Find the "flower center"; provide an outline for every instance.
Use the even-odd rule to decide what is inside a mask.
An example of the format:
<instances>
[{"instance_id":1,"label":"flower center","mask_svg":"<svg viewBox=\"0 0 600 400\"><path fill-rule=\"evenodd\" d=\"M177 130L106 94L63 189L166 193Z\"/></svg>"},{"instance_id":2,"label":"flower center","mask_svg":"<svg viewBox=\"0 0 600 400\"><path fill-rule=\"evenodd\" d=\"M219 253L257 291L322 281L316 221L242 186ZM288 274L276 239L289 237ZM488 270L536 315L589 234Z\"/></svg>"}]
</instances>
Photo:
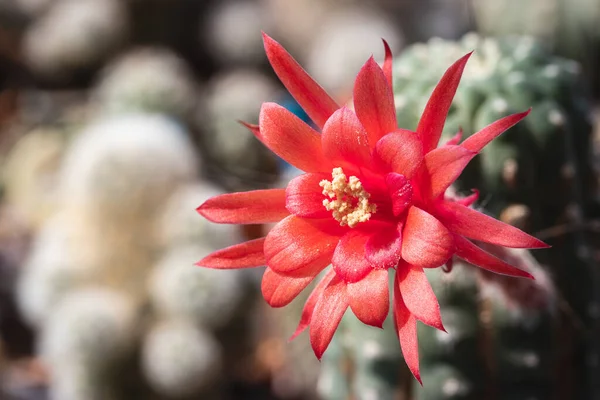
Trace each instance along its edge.
<instances>
[{"instance_id":1,"label":"flower center","mask_svg":"<svg viewBox=\"0 0 600 400\"><path fill-rule=\"evenodd\" d=\"M370 204L368 200L370 195L363 187L361 181L355 176L350 176L348 180L342 168L333 168L331 181L323 180L318 184L323 188L322 194L330 198L323 200L323 204L328 211L332 211L333 218L339 222L342 227L346 225L351 228L355 227L358 223L368 221L377 208L375 204Z\"/></svg>"}]
</instances>

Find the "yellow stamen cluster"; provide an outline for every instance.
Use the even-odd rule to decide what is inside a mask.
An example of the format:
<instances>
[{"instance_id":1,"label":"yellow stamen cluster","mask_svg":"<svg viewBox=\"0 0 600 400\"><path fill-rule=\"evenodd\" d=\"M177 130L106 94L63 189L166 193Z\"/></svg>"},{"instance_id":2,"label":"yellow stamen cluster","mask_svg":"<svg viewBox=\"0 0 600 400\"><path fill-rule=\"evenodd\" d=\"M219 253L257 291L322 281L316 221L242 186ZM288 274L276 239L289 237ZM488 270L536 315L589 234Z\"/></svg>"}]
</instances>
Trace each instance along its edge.
<instances>
[{"instance_id":1,"label":"yellow stamen cluster","mask_svg":"<svg viewBox=\"0 0 600 400\"><path fill-rule=\"evenodd\" d=\"M323 204L328 211L333 211L333 218L340 222L341 227L346 225L351 228L355 227L358 223L368 221L372 214L376 213L376 205L368 202L370 194L364 189L360 180L355 176L350 176L348 180L342 169L338 167L333 169L332 174L332 181L322 180L319 185L323 188L322 194L330 198L323 200Z\"/></svg>"}]
</instances>

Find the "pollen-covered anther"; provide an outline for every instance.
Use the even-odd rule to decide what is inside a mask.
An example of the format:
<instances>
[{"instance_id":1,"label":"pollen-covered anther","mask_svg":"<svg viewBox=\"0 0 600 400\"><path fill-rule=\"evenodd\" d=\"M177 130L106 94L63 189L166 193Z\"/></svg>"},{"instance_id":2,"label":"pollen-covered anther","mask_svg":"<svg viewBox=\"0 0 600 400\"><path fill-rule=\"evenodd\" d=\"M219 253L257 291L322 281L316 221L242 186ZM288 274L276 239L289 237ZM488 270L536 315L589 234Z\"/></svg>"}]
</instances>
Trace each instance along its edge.
<instances>
[{"instance_id":1,"label":"pollen-covered anther","mask_svg":"<svg viewBox=\"0 0 600 400\"><path fill-rule=\"evenodd\" d=\"M350 176L348 179L340 167L332 169L332 181L322 180L319 185L323 188L322 194L330 198L323 200L323 204L328 211L332 211L333 218L337 220L341 226L349 226L351 229L359 223L368 221L372 214L376 213L376 205L369 203L370 194L364 189L360 180L355 176Z\"/></svg>"}]
</instances>

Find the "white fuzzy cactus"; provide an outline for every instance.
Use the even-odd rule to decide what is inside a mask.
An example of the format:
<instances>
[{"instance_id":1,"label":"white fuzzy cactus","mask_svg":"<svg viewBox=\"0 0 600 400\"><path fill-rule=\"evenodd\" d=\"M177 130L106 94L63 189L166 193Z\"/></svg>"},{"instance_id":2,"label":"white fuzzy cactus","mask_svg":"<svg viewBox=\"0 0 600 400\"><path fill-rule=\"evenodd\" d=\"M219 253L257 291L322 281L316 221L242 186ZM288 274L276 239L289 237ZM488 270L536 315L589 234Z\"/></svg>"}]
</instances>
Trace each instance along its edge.
<instances>
[{"instance_id":1,"label":"white fuzzy cactus","mask_svg":"<svg viewBox=\"0 0 600 400\"><path fill-rule=\"evenodd\" d=\"M24 317L30 324L37 327L42 326L49 317L51 311L56 305L67 293L90 279L92 272L88 264L81 262L79 248L74 247L74 233L70 230L65 215L57 215L46 223L36 237L17 283L17 288L16 292L18 305Z\"/></svg>"},{"instance_id":2,"label":"white fuzzy cactus","mask_svg":"<svg viewBox=\"0 0 600 400\"><path fill-rule=\"evenodd\" d=\"M86 287L72 292L63 298L54 310L50 313L49 318L41 333L38 350L51 369L59 369L66 365L75 365L80 363L92 371L100 373L104 371L131 351L135 341L136 335L137 314L135 305L126 295L112 290L99 287Z\"/></svg>"},{"instance_id":3,"label":"white fuzzy cactus","mask_svg":"<svg viewBox=\"0 0 600 400\"><path fill-rule=\"evenodd\" d=\"M221 189L207 182L200 181L180 187L168 201L158 220L158 232L160 244L165 248L179 247L194 244L203 244L216 249L229 246L241 241L237 228L231 225L213 223L198 215L196 208L209 198L223 194Z\"/></svg>"},{"instance_id":4,"label":"white fuzzy cactus","mask_svg":"<svg viewBox=\"0 0 600 400\"><path fill-rule=\"evenodd\" d=\"M201 26L200 37L207 42L208 48L216 59L225 64L259 64L264 58L264 53L261 34L261 30L268 31L272 23L269 13L265 12L264 5L259 2L238 1L225 1L217 3L207 16L205 23Z\"/></svg>"},{"instance_id":5,"label":"white fuzzy cactus","mask_svg":"<svg viewBox=\"0 0 600 400\"><path fill-rule=\"evenodd\" d=\"M155 268L150 278L149 285L149 291L154 305L162 315L180 317L193 322L198 325L213 329L222 327L230 321L237 309L244 294L244 274L240 271L221 271L194 266L195 262L209 253L209 249L198 246L191 246L183 248L176 248L167 253Z\"/></svg>"},{"instance_id":6,"label":"white fuzzy cactus","mask_svg":"<svg viewBox=\"0 0 600 400\"><path fill-rule=\"evenodd\" d=\"M382 38L386 39L395 52L402 46L404 40L401 34L392 22L383 15L376 13L372 9L350 8L345 11L332 14L317 32L313 45L308 56L307 69L317 81L321 83L328 89L335 92L352 89L349 85L353 80L367 58L376 50L378 60L382 61L384 57Z\"/></svg>"},{"instance_id":7,"label":"white fuzzy cactus","mask_svg":"<svg viewBox=\"0 0 600 400\"><path fill-rule=\"evenodd\" d=\"M256 123L262 102L275 101L279 89L269 77L252 69L240 69L216 77L210 82L207 92L207 112L208 124L203 124L208 131L202 137L205 148L210 149L209 155L214 164L228 173L241 179L241 185L247 188L252 186L259 182L272 181L275 177L274 169L276 169L274 156L259 142L249 130L238 123L235 119ZM223 183L230 186L228 182Z\"/></svg>"},{"instance_id":8,"label":"white fuzzy cactus","mask_svg":"<svg viewBox=\"0 0 600 400\"><path fill-rule=\"evenodd\" d=\"M76 363L74 364L68 364L55 368L52 372L52 383L49 389L49 394L50 400L114 400L118 398L114 392L115 390L104 375L90 369L84 364Z\"/></svg>"},{"instance_id":9,"label":"white fuzzy cactus","mask_svg":"<svg viewBox=\"0 0 600 400\"><path fill-rule=\"evenodd\" d=\"M220 345L209 333L198 328L189 322L179 320L172 320L160 323L153 327L144 340L142 352L142 366L147 379L155 390L170 397L178 397L189 396L200 393L212 386L219 375L222 365Z\"/></svg>"},{"instance_id":10,"label":"white fuzzy cactus","mask_svg":"<svg viewBox=\"0 0 600 400\"><path fill-rule=\"evenodd\" d=\"M69 150L64 161L61 178L63 200L62 205L72 210L78 210L97 223L112 221L125 223L132 220L148 219L162 207L172 192L180 185L193 179L198 170L198 161L186 131L170 119L159 115L140 114L117 117L93 124L83 131Z\"/></svg>"},{"instance_id":11,"label":"white fuzzy cactus","mask_svg":"<svg viewBox=\"0 0 600 400\"><path fill-rule=\"evenodd\" d=\"M66 77L72 72L82 68L88 68L97 64L114 51L124 41L128 30L126 13L123 2L117 0L56 0L45 14L31 26L25 37L23 50L27 61L33 70L46 76L53 77Z\"/></svg>"},{"instance_id":12,"label":"white fuzzy cactus","mask_svg":"<svg viewBox=\"0 0 600 400\"><path fill-rule=\"evenodd\" d=\"M119 114L138 111L163 113L180 117L188 117L196 105L197 93L193 75L185 61L166 48L154 47L134 49L117 59L104 70L101 78L96 87L94 96L101 113L109 114Z\"/></svg>"},{"instance_id":13,"label":"white fuzzy cactus","mask_svg":"<svg viewBox=\"0 0 600 400\"><path fill-rule=\"evenodd\" d=\"M64 133L58 130L50 129L37 129L26 134L16 143L4 161L2 177L5 193L5 201L16 209L24 218L29 225L36 228L56 209L56 177L61 157L66 145L66 139Z\"/></svg>"}]
</instances>

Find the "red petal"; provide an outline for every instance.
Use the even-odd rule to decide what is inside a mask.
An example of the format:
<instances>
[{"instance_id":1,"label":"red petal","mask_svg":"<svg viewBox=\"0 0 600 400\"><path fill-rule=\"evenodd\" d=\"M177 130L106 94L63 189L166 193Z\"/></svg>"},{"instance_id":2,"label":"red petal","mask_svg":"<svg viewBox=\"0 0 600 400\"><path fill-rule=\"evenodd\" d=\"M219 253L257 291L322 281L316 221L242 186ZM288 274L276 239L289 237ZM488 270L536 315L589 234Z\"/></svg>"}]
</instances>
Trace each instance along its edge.
<instances>
[{"instance_id":1,"label":"red petal","mask_svg":"<svg viewBox=\"0 0 600 400\"><path fill-rule=\"evenodd\" d=\"M419 368L418 342L417 329L417 321L415 317L407 308L402 298L398 281L398 275L396 275L394 286L394 304L393 308L396 331L398 335L402 352L405 362L416 379L422 384Z\"/></svg>"},{"instance_id":2,"label":"red petal","mask_svg":"<svg viewBox=\"0 0 600 400\"><path fill-rule=\"evenodd\" d=\"M346 291L346 285L339 277L335 277L324 290L314 309L310 324L310 342L316 357L320 360L322 356L329 344L348 306Z\"/></svg>"},{"instance_id":3,"label":"red petal","mask_svg":"<svg viewBox=\"0 0 600 400\"><path fill-rule=\"evenodd\" d=\"M297 337L301 332L309 326L314 310L314 309L324 290L328 285L331 280L336 276L334 270L330 269L313 290L309 296L306 302L302 311L301 318L297 327L294 333L290 338L290 341Z\"/></svg>"},{"instance_id":4,"label":"red petal","mask_svg":"<svg viewBox=\"0 0 600 400\"><path fill-rule=\"evenodd\" d=\"M505 275L534 279L532 275L527 272L517 268L511 265L491 254L480 248L468 240L461 236L455 234L456 255L470 263L492 272Z\"/></svg>"},{"instance_id":5,"label":"red petal","mask_svg":"<svg viewBox=\"0 0 600 400\"><path fill-rule=\"evenodd\" d=\"M333 112L339 108L337 104L318 83L313 80L310 76L280 44L267 35L263 33L263 38L265 50L270 63L280 80L286 88L317 126L322 127Z\"/></svg>"},{"instance_id":6,"label":"red petal","mask_svg":"<svg viewBox=\"0 0 600 400\"><path fill-rule=\"evenodd\" d=\"M354 91L354 103L356 114L368 133L370 147L374 147L378 140L387 134L397 129L397 125L393 95L391 88L382 70L372 57L371 57L362 68L358 74L355 82Z\"/></svg>"},{"instance_id":7,"label":"red petal","mask_svg":"<svg viewBox=\"0 0 600 400\"><path fill-rule=\"evenodd\" d=\"M494 122L472 135L463 142L461 146L474 152L479 152L490 142L498 136L516 124L524 118L530 113L531 109L521 113L510 115Z\"/></svg>"},{"instance_id":8,"label":"red petal","mask_svg":"<svg viewBox=\"0 0 600 400\"><path fill-rule=\"evenodd\" d=\"M392 208L394 216L399 216L411 204L413 192L412 186L409 180L403 175L395 173L388 173L385 179L389 195L392 201Z\"/></svg>"},{"instance_id":9,"label":"red petal","mask_svg":"<svg viewBox=\"0 0 600 400\"><path fill-rule=\"evenodd\" d=\"M458 132L450 139L445 143L446 146L450 146L457 145L459 144L462 138L463 132L462 128L460 128Z\"/></svg>"},{"instance_id":10,"label":"red petal","mask_svg":"<svg viewBox=\"0 0 600 400\"><path fill-rule=\"evenodd\" d=\"M307 218L324 218L331 217L331 211L326 210L323 204L325 197L322 193L322 187L318 184L323 180L331 180L331 176L323 174L310 173L301 175L291 180L286 189L286 206L287 210L297 216Z\"/></svg>"},{"instance_id":11,"label":"red petal","mask_svg":"<svg viewBox=\"0 0 600 400\"><path fill-rule=\"evenodd\" d=\"M371 159L367 133L355 114L349 108L343 107L333 114L326 123L323 128L322 135L322 141L323 153L327 159L331 160L334 164L338 165L340 161L344 164L366 166L370 164Z\"/></svg>"},{"instance_id":12,"label":"red petal","mask_svg":"<svg viewBox=\"0 0 600 400\"><path fill-rule=\"evenodd\" d=\"M458 203L468 207L470 206L478 200L479 196L479 191L476 189L472 189L473 193L470 195L461 199L455 201L459 202Z\"/></svg>"},{"instance_id":13,"label":"red petal","mask_svg":"<svg viewBox=\"0 0 600 400\"><path fill-rule=\"evenodd\" d=\"M497 245L515 248L545 248L550 247L543 242L510 225L504 223L491 217L456 202L444 201L437 206L437 215L447 228L456 233L480 241Z\"/></svg>"},{"instance_id":14,"label":"red petal","mask_svg":"<svg viewBox=\"0 0 600 400\"><path fill-rule=\"evenodd\" d=\"M264 248L265 238L260 238L235 245L213 252L194 265L210 268L219 269L233 269L255 267L265 265L266 262L264 252Z\"/></svg>"},{"instance_id":15,"label":"red petal","mask_svg":"<svg viewBox=\"0 0 600 400\"><path fill-rule=\"evenodd\" d=\"M276 272L287 275L300 276L312 276L323 269L331 263L331 258L341 235L339 231L333 230L331 220L304 219L294 216L288 216L274 227L266 237L264 249L267 265Z\"/></svg>"},{"instance_id":16,"label":"red petal","mask_svg":"<svg viewBox=\"0 0 600 400\"><path fill-rule=\"evenodd\" d=\"M263 141L263 137L260 131L260 129L259 125L251 124L244 121L238 120L239 123L251 131L261 142Z\"/></svg>"},{"instance_id":17,"label":"red petal","mask_svg":"<svg viewBox=\"0 0 600 400\"><path fill-rule=\"evenodd\" d=\"M292 113L280 105L273 103L263 103L259 118L259 123L262 142L272 151L294 166L306 172L327 172L332 170L331 164L323 157L320 134L305 123Z\"/></svg>"},{"instance_id":18,"label":"red petal","mask_svg":"<svg viewBox=\"0 0 600 400\"><path fill-rule=\"evenodd\" d=\"M409 263L424 268L429 268L438 267L445 263L450 257L454 250L453 240L452 236L446 227L432 215L414 206L409 209L403 232L402 253L402 258Z\"/></svg>"},{"instance_id":19,"label":"red petal","mask_svg":"<svg viewBox=\"0 0 600 400\"><path fill-rule=\"evenodd\" d=\"M417 132L423 143L423 147L426 153L437 147L449 109L458 86L465 66L471 54L469 53L454 63L445 73L437 85L429 99L418 125Z\"/></svg>"},{"instance_id":20,"label":"red petal","mask_svg":"<svg viewBox=\"0 0 600 400\"><path fill-rule=\"evenodd\" d=\"M402 228L401 222L398 226L390 224L381 224L381 228L372 233L368 239L365 246L365 257L372 267L382 269L392 268L396 266L401 258L402 238L401 232Z\"/></svg>"},{"instance_id":21,"label":"red petal","mask_svg":"<svg viewBox=\"0 0 600 400\"><path fill-rule=\"evenodd\" d=\"M256 224L272 222L277 222L289 215L289 211L285 207L285 189L268 189L245 192L239 192L220 195L210 198L197 208L197 212L210 221L218 223L241 224Z\"/></svg>"},{"instance_id":22,"label":"red petal","mask_svg":"<svg viewBox=\"0 0 600 400\"><path fill-rule=\"evenodd\" d=\"M403 262L401 262L397 269L398 279L399 285L403 300L410 311L417 319L428 325L440 330L445 331L440 314L440 309L438 301L432 289L422 268Z\"/></svg>"},{"instance_id":23,"label":"red petal","mask_svg":"<svg viewBox=\"0 0 600 400\"><path fill-rule=\"evenodd\" d=\"M359 230L354 229L345 234L340 240L336 248L332 258L332 262L333 268L338 276L346 282L356 282L365 277L373 268L367 259L365 253L366 242L369 238L368 234Z\"/></svg>"},{"instance_id":24,"label":"red petal","mask_svg":"<svg viewBox=\"0 0 600 400\"><path fill-rule=\"evenodd\" d=\"M398 129L393 132L386 135L377 142L374 153L374 162L382 169L387 172L392 171L401 174L410 179L418 169L423 159L423 150L422 145L416 133L408 130Z\"/></svg>"},{"instance_id":25,"label":"red petal","mask_svg":"<svg viewBox=\"0 0 600 400\"><path fill-rule=\"evenodd\" d=\"M355 283L347 283L347 291L349 306L360 321L368 325L382 328L385 320L389 312L389 303L388 274L387 270L372 270L365 278Z\"/></svg>"},{"instance_id":26,"label":"red petal","mask_svg":"<svg viewBox=\"0 0 600 400\"><path fill-rule=\"evenodd\" d=\"M435 199L444 193L449 186L458 178L466 166L476 154L460 146L446 146L433 150L424 156L424 164L426 172L420 180L423 195L431 199Z\"/></svg>"},{"instance_id":27,"label":"red petal","mask_svg":"<svg viewBox=\"0 0 600 400\"><path fill-rule=\"evenodd\" d=\"M393 58L391 50L386 40L382 39L384 45L385 53L385 58L383 67L383 71L387 81L391 89L393 86L392 72L393 62Z\"/></svg>"},{"instance_id":28,"label":"red petal","mask_svg":"<svg viewBox=\"0 0 600 400\"><path fill-rule=\"evenodd\" d=\"M275 308L282 307L289 304L292 300L296 298L301 291L305 289L315 276L299 277L284 276L275 272L270 268L266 268L262 280L261 287L262 293L264 298L270 306Z\"/></svg>"}]
</instances>

